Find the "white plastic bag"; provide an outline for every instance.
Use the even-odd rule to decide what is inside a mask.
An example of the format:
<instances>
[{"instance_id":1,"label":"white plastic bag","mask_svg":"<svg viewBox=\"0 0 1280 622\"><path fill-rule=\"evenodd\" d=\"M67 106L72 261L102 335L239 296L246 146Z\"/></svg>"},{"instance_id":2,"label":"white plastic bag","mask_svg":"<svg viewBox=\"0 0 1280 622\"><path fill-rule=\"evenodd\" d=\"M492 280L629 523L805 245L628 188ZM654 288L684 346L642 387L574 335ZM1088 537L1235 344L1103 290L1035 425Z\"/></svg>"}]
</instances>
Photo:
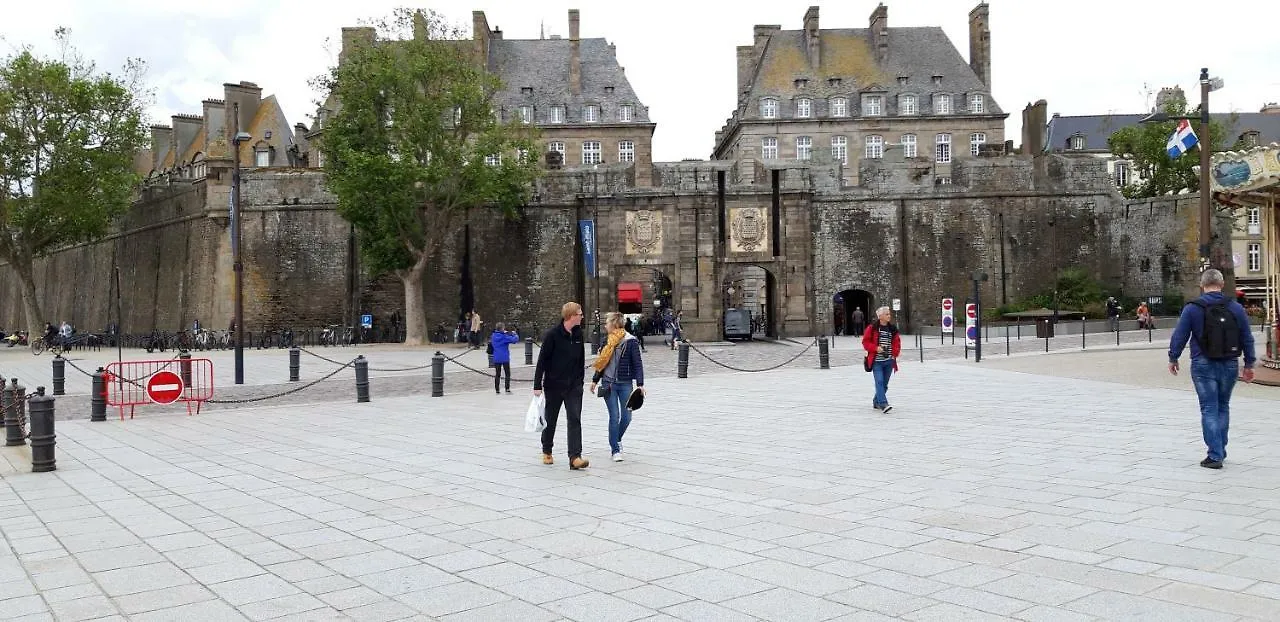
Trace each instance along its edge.
<instances>
[{"instance_id":1,"label":"white plastic bag","mask_svg":"<svg viewBox=\"0 0 1280 622\"><path fill-rule=\"evenodd\" d=\"M531 433L540 433L546 428L545 411L545 397L541 395L532 398L526 414L525 427L525 431Z\"/></svg>"}]
</instances>

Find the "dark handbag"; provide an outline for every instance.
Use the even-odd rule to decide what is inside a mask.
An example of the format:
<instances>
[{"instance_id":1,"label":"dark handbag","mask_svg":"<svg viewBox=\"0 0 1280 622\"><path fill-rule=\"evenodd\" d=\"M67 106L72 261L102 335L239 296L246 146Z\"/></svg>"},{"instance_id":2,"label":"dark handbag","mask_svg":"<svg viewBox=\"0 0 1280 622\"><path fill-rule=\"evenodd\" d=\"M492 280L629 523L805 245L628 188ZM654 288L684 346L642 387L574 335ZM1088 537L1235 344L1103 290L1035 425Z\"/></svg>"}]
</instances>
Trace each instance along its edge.
<instances>
[{"instance_id":1,"label":"dark handbag","mask_svg":"<svg viewBox=\"0 0 1280 622\"><path fill-rule=\"evenodd\" d=\"M871 372L873 368L872 357L867 355L864 359L864 371Z\"/></svg>"},{"instance_id":2,"label":"dark handbag","mask_svg":"<svg viewBox=\"0 0 1280 622\"><path fill-rule=\"evenodd\" d=\"M607 383L603 380L598 384L596 392L596 396L600 398L607 398L609 391L609 387Z\"/></svg>"}]
</instances>

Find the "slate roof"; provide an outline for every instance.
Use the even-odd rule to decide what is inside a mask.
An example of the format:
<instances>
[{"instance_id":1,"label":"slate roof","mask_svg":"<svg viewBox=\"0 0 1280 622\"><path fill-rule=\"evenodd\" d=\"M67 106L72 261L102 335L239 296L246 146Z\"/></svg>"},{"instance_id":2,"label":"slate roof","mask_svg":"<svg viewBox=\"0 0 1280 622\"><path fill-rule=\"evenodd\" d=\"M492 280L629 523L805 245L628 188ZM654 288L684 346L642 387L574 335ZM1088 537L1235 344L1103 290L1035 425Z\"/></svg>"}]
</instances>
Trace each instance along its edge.
<instances>
[{"instance_id":1,"label":"slate roof","mask_svg":"<svg viewBox=\"0 0 1280 622\"><path fill-rule=\"evenodd\" d=\"M1125 127L1136 125L1147 114L1113 114L1109 115L1053 116L1047 124L1045 150L1053 152L1071 152L1068 148L1071 137L1081 134L1085 139L1084 152L1109 153L1107 141L1114 132ZM1251 131L1259 131L1258 144L1267 144L1280 141L1280 114L1248 113L1219 113L1210 115L1216 121L1227 127L1228 149L1245 133Z\"/></svg>"},{"instance_id":2,"label":"slate roof","mask_svg":"<svg viewBox=\"0 0 1280 622\"><path fill-rule=\"evenodd\" d=\"M898 94L917 94L919 114L926 115L932 111L932 95L952 94L952 114L967 114L969 93L984 94L984 114L1004 114L983 83L940 27L889 27L888 52L884 63L878 62L868 29L820 29L821 63L817 71L811 68L806 55L803 30L781 30L773 32L749 88L749 94L738 108L743 118L759 118L759 99L771 95L779 98L779 119L791 118L790 98L804 94L814 98L814 117L826 117L826 99L840 94L850 97L851 114L857 115L861 92L869 90L886 94L886 116L896 115ZM807 88L797 90L793 82L798 78L808 78ZM833 77L841 78L841 85L831 87L827 80ZM940 86L933 83L933 76L942 76ZM907 77L906 84L900 84L900 77Z\"/></svg>"},{"instance_id":3,"label":"slate roof","mask_svg":"<svg viewBox=\"0 0 1280 622\"><path fill-rule=\"evenodd\" d=\"M580 95L571 95L569 81L570 41L566 39L513 40L491 39L488 63L489 70L502 79L504 87L494 100L503 107L509 119L521 105L534 105L534 121L539 124L548 123L551 106L565 105L566 123L582 123L583 105L592 104L601 106L601 123L617 123L619 106L630 103L633 107L632 123L650 123L649 112L636 95L617 60L613 47L603 38L584 38L580 40L581 90ZM521 88L532 87L532 94L523 94ZM613 87L612 92L606 92L606 87Z\"/></svg>"}]
</instances>

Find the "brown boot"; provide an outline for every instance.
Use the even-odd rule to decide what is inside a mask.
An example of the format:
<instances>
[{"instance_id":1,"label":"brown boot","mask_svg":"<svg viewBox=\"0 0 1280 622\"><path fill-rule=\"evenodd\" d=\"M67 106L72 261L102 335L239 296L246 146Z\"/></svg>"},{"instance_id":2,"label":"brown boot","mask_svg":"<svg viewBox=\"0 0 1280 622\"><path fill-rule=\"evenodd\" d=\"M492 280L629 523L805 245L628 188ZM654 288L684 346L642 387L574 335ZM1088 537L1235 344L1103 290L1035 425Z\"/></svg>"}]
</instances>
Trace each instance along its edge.
<instances>
[{"instance_id":1,"label":"brown boot","mask_svg":"<svg viewBox=\"0 0 1280 622\"><path fill-rule=\"evenodd\" d=\"M550 454L542 454L542 463L545 465L549 465L554 464L554 457Z\"/></svg>"},{"instance_id":2,"label":"brown boot","mask_svg":"<svg viewBox=\"0 0 1280 622\"><path fill-rule=\"evenodd\" d=\"M582 470L587 468L590 464L588 460L584 458L580 457L575 458L571 459L570 468L572 470Z\"/></svg>"}]
</instances>

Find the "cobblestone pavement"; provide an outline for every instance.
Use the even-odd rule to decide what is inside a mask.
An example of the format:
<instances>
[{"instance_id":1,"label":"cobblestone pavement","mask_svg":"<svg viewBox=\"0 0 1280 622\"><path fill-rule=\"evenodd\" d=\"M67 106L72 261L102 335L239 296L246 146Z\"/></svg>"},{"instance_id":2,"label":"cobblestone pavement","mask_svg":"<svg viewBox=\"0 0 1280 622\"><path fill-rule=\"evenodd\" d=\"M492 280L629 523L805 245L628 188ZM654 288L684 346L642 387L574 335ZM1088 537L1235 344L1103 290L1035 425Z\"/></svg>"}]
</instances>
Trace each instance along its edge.
<instances>
[{"instance_id":1,"label":"cobblestone pavement","mask_svg":"<svg viewBox=\"0 0 1280 622\"><path fill-rule=\"evenodd\" d=\"M607 462L603 407L589 399L584 417L585 445L594 465L583 473L566 469L562 431L554 467L538 464L536 438L522 430L525 397L456 392L439 399L378 397L371 403L245 408L190 417L153 414L130 421L59 423L58 472L0 476L0 611L5 619L590 621L673 620L1276 620L1280 602L1280 418L1274 402L1241 394L1233 403L1234 430L1226 469L1204 470L1194 400L1186 391L1012 372L961 361L904 362L890 389L895 410L887 415L869 409L871 377L859 370L792 367L762 374L701 374L686 380L658 376L626 439L627 462ZM1133 353L1027 356L1028 365L1052 360L1058 370Z\"/></svg>"}]
</instances>

